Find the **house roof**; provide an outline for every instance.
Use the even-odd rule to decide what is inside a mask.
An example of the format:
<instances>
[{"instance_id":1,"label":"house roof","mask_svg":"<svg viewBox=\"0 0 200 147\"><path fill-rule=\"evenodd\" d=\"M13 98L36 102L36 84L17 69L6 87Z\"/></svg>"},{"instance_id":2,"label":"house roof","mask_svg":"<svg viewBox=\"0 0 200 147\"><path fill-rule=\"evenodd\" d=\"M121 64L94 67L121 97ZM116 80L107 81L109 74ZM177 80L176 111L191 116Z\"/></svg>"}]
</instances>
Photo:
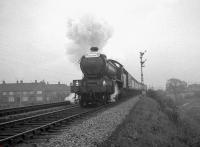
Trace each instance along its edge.
<instances>
[{"instance_id":1,"label":"house roof","mask_svg":"<svg viewBox=\"0 0 200 147\"><path fill-rule=\"evenodd\" d=\"M45 91L43 90L50 91L69 91L70 89L70 87L64 84L47 84L43 82L39 82L41 83L6 83L0 84L0 92L13 91L38 91L40 90Z\"/></svg>"},{"instance_id":2,"label":"house roof","mask_svg":"<svg viewBox=\"0 0 200 147\"><path fill-rule=\"evenodd\" d=\"M64 84L47 84L46 86L46 90L49 91L69 91L70 89L70 87Z\"/></svg>"},{"instance_id":3,"label":"house roof","mask_svg":"<svg viewBox=\"0 0 200 147\"><path fill-rule=\"evenodd\" d=\"M3 83L5 84L0 84L0 91L30 91L41 90L45 89L45 83Z\"/></svg>"}]
</instances>

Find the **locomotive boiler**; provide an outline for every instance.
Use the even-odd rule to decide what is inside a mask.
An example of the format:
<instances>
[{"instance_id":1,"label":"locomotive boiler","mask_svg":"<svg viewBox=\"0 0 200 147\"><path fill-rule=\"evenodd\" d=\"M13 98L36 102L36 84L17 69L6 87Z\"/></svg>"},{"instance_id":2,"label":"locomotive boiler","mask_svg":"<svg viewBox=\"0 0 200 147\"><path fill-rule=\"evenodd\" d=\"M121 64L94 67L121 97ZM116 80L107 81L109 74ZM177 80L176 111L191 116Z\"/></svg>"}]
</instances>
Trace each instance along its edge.
<instances>
[{"instance_id":1,"label":"locomotive boiler","mask_svg":"<svg viewBox=\"0 0 200 147\"><path fill-rule=\"evenodd\" d=\"M83 56L82 57L80 61L80 67L83 74L83 78L80 80L73 80L73 82L71 86L71 92L76 94L78 96L79 102L82 107L84 107L90 104L104 104L109 102L118 100L123 89L133 89L137 91L141 89L142 85L129 74L123 67L120 63L114 60L108 59L107 59L106 55L102 54L99 53L97 47L91 47L91 52Z\"/></svg>"}]
</instances>

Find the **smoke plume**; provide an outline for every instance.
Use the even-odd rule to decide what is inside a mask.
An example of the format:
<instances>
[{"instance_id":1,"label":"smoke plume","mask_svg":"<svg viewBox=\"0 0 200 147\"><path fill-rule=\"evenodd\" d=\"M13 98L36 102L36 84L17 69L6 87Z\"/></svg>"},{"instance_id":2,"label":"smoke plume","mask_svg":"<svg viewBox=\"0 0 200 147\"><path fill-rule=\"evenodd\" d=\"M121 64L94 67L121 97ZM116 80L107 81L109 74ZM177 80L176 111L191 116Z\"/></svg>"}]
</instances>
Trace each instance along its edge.
<instances>
[{"instance_id":1,"label":"smoke plume","mask_svg":"<svg viewBox=\"0 0 200 147\"><path fill-rule=\"evenodd\" d=\"M81 56L89 52L90 48L93 47L98 47L100 52L102 49L106 44L108 40L112 35L112 28L104 21L95 19L93 16L85 15L87 16L84 16L78 20L71 20L73 19L68 20L68 29L67 36L71 41L67 46L67 54L70 55L71 61L75 63L76 63L80 60Z\"/></svg>"}]
</instances>

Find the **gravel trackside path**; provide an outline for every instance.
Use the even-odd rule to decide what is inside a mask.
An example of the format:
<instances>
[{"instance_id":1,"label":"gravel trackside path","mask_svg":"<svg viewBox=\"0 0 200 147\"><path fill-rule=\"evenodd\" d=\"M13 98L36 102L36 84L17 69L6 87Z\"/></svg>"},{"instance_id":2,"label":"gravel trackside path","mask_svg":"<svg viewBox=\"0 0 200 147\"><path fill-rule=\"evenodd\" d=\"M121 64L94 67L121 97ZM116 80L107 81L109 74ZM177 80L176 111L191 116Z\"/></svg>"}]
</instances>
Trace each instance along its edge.
<instances>
[{"instance_id":1,"label":"gravel trackside path","mask_svg":"<svg viewBox=\"0 0 200 147\"><path fill-rule=\"evenodd\" d=\"M57 137L53 138L52 138L46 142L40 143L35 146L40 147L77 147L77 146L81 147L85 147L96 146L101 142L107 139L120 123L124 120L126 116L139 99L139 97L134 97L112 108L111 108L99 113L95 116L87 119L78 124L72 124L65 128L61 134L57 135Z\"/></svg>"}]
</instances>

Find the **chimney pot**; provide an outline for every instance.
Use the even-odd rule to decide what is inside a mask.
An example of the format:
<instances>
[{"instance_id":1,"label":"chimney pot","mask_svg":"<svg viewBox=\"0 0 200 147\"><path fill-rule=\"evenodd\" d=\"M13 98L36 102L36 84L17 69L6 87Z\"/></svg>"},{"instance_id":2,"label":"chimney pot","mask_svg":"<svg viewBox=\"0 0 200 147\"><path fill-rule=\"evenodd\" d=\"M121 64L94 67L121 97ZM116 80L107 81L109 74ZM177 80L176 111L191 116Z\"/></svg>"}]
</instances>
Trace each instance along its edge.
<instances>
[{"instance_id":1,"label":"chimney pot","mask_svg":"<svg viewBox=\"0 0 200 147\"><path fill-rule=\"evenodd\" d=\"M92 47L89 49L93 52L97 52L98 51L98 47Z\"/></svg>"}]
</instances>

